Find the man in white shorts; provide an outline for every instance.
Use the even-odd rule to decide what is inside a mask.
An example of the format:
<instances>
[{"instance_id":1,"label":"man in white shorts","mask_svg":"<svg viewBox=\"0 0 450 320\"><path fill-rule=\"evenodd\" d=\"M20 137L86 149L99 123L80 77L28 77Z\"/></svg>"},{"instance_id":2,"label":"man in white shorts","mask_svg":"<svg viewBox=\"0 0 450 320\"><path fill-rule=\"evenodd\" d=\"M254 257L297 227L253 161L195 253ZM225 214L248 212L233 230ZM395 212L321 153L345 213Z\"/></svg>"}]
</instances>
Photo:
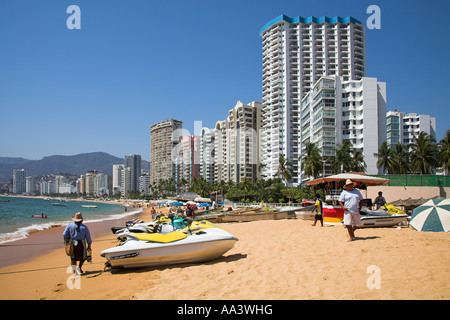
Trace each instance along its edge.
<instances>
[{"instance_id":1,"label":"man in white shorts","mask_svg":"<svg viewBox=\"0 0 450 320\"><path fill-rule=\"evenodd\" d=\"M349 179L347 179L343 190L339 198L339 203L341 207L344 211L344 224L347 228L350 239L347 241L353 241L355 237L354 232L361 223L360 214L361 204L361 200L363 200L362 194L356 189L354 189L355 183Z\"/></svg>"}]
</instances>

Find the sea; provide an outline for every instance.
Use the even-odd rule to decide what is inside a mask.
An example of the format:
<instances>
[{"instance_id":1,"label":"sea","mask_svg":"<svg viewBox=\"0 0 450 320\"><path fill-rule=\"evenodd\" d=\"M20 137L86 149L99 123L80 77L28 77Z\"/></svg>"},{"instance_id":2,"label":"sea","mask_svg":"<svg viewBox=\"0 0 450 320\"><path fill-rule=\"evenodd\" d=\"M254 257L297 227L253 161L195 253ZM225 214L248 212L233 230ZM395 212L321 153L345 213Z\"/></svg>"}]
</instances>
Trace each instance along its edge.
<instances>
[{"instance_id":1,"label":"sea","mask_svg":"<svg viewBox=\"0 0 450 320\"><path fill-rule=\"evenodd\" d=\"M77 211L82 213L84 219L84 223L118 219L135 214L142 210L129 207L125 210L124 205L99 202L69 201L71 200L61 201L53 199L47 200L40 198L12 197L0 197L0 243L10 242L26 238L32 232L46 229L59 225L66 225L73 221L71 219ZM43 213L48 218L34 217L32 215L42 215ZM97 206L96 208L90 207L83 207L83 205L92 206Z\"/></svg>"}]
</instances>

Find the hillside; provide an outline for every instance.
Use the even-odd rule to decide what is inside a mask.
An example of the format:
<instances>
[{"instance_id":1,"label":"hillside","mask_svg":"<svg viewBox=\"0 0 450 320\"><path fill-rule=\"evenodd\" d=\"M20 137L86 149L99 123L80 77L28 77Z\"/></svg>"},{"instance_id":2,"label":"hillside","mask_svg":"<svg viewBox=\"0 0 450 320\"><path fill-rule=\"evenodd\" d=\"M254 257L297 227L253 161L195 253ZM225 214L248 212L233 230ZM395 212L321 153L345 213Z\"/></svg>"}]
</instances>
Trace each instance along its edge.
<instances>
[{"instance_id":1,"label":"hillside","mask_svg":"<svg viewBox=\"0 0 450 320\"><path fill-rule=\"evenodd\" d=\"M119 158L103 152L94 152L92 153L88 153L69 156L54 155L45 157L40 160L29 160L21 158L12 158L0 157L0 181L6 182L12 178L13 169L25 169L28 176L35 176L51 174L56 174L60 172L78 175L84 174L88 171L93 170L110 175L112 175L112 164L124 164L124 158ZM149 169L149 162L142 160L142 167L145 171Z\"/></svg>"}]
</instances>

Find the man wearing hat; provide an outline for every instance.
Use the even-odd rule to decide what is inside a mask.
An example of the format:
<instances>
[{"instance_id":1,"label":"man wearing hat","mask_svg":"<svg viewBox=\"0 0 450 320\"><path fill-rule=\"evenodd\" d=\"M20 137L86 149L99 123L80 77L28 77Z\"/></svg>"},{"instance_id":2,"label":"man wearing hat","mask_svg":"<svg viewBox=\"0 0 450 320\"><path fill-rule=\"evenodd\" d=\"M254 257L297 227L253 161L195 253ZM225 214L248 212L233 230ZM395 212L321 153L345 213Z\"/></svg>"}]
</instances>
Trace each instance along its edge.
<instances>
[{"instance_id":1,"label":"man wearing hat","mask_svg":"<svg viewBox=\"0 0 450 320\"><path fill-rule=\"evenodd\" d=\"M343 222L347 229L350 239L347 241L353 241L355 237L354 232L361 223L360 214L361 204L361 200L363 200L362 194L356 189L354 189L355 184L351 179L347 179L343 190L339 198L339 203L341 207L344 211L344 220Z\"/></svg>"},{"instance_id":2,"label":"man wearing hat","mask_svg":"<svg viewBox=\"0 0 450 320\"><path fill-rule=\"evenodd\" d=\"M71 257L71 265L75 268L77 260L79 262L79 271L83 274L82 266L84 262L87 258L87 250L91 251L91 244L92 242L89 230L83 223L83 217L81 212L77 212L73 218L72 217L73 222L67 226L63 233L63 236L65 243L72 241L74 242L74 248L73 253Z\"/></svg>"}]
</instances>

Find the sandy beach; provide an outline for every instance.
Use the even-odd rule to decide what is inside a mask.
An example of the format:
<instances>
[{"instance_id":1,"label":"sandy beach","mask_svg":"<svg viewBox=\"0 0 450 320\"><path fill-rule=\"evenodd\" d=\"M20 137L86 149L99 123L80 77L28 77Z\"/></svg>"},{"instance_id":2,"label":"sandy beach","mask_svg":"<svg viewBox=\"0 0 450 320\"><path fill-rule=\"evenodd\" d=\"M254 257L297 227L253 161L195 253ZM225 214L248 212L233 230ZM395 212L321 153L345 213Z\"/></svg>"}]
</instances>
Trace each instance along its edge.
<instances>
[{"instance_id":1,"label":"sandy beach","mask_svg":"<svg viewBox=\"0 0 450 320\"><path fill-rule=\"evenodd\" d=\"M90 300L140 299L157 300L235 300L342 299L346 300L361 299L418 299L449 300L450 294L450 233L418 232L406 227L400 228L369 228L356 231L357 240L348 243L346 230L341 226L311 227L311 221L291 219L234 223L224 223L219 225L240 238L233 249L220 258L206 263L126 270L104 270L105 259L99 256L99 251L117 245L116 239L106 226L98 227L93 236L93 264L86 263L83 269L87 272L80 277L77 288L68 268L70 262L62 246L27 261L0 268L0 299L51 300L85 299ZM146 208L140 217L148 222L150 215ZM42 240L43 235L37 235L33 241ZM49 230L61 234L62 230Z\"/></svg>"}]
</instances>

